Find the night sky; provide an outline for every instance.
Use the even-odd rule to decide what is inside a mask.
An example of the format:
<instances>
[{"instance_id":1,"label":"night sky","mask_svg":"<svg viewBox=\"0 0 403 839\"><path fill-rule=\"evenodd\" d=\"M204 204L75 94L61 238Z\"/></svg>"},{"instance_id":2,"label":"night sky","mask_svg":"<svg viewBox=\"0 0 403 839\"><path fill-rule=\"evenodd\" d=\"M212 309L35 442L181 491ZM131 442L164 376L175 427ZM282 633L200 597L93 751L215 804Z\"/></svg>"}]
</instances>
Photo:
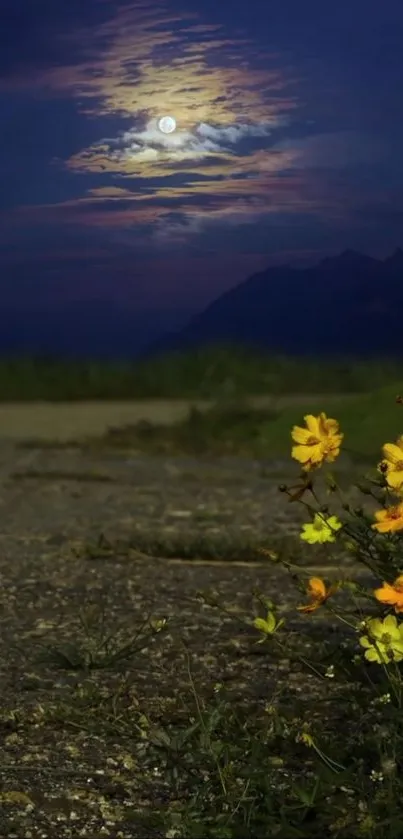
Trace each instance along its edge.
<instances>
[{"instance_id":1,"label":"night sky","mask_svg":"<svg viewBox=\"0 0 403 839\"><path fill-rule=\"evenodd\" d=\"M403 244L403 0L353 0L337 3L314 0L170 0L153 2L145 0L2 0L0 15L0 269L2 304L28 308L39 304L67 306L79 300L103 300L122 304L145 317L155 316L170 328L255 271L280 262L305 265L350 247L381 258ZM157 125L164 115L176 120L175 131L164 134Z\"/></svg>"}]
</instances>

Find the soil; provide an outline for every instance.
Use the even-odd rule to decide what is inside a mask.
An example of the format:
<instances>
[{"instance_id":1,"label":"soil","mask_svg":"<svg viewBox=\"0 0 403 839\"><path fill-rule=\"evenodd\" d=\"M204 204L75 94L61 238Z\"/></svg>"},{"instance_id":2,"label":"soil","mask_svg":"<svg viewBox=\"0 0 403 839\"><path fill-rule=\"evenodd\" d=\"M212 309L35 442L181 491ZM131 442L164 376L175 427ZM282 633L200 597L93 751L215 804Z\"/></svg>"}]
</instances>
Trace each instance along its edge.
<instances>
[{"instance_id":1,"label":"soil","mask_svg":"<svg viewBox=\"0 0 403 839\"><path fill-rule=\"evenodd\" d=\"M131 400L60 402L0 403L0 439L16 440L39 439L43 440L52 439L67 441L91 435L103 435L109 427L121 427L134 424L142 420L158 424L168 424L184 420L193 406L202 411L210 409L215 403L209 400L173 399L140 399ZM257 396L248 398L249 407L272 409L279 409L292 405L317 404L323 397L316 395L291 395L280 396ZM326 404L336 403L341 399L356 399L358 394L350 393L346 395L326 394Z\"/></svg>"},{"instance_id":2,"label":"soil","mask_svg":"<svg viewBox=\"0 0 403 839\"><path fill-rule=\"evenodd\" d=\"M0 724L3 746L1 755L0 836L35 839L42 837L152 837L150 823L143 824L148 812L167 803L170 795L158 767L147 765L139 720L142 712L162 724L171 704L189 696L189 662L197 690L207 697L216 682L223 682L239 701L266 703L281 680L298 694L318 691L314 677L290 674L289 661L274 663L258 644L255 630L237 621L240 616L253 617L252 589L256 588L288 608L302 600L287 572L259 556L255 549L296 533L305 514L298 505L288 504L277 488L278 481L295 473L295 466L281 462L259 463L235 459L203 461L185 458L132 457L112 451L97 452L22 450L5 441L0 448L0 500L2 519L0 562L0 675L2 694ZM96 669L81 667L78 650L86 641L81 619L98 620L102 608L106 629L126 643L146 618L168 619L166 630L153 634L149 648L120 663ZM234 609L231 617L205 605L196 595L199 590L214 592L220 602ZM315 570L350 574L352 569L345 558L339 556L336 566L320 555ZM309 616L311 642L333 624L324 616ZM201 555L183 559L188 543L201 545ZM213 561L214 545L225 537L222 560ZM43 645L55 647L53 660L45 657ZM307 626L307 618L299 616L290 627Z\"/></svg>"}]
</instances>

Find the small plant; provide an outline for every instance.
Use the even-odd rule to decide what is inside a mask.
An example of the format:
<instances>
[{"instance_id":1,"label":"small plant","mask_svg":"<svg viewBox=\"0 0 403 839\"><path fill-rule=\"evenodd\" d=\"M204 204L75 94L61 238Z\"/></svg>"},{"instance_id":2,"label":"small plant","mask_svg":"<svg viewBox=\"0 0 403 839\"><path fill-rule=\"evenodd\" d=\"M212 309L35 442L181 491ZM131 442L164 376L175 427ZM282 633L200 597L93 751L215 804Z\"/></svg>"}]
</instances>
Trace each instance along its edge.
<instances>
[{"instance_id":1,"label":"small plant","mask_svg":"<svg viewBox=\"0 0 403 839\"><path fill-rule=\"evenodd\" d=\"M124 638L121 633L114 628L108 629L105 618L105 610L102 604L93 604L80 611L80 623L81 629L80 636L74 641L70 642L41 644L43 648L38 657L38 661L49 663L62 669L91 671L96 669L116 667L125 664L146 648L152 644L155 636L165 629L167 622L166 618L157 619L147 616L130 639Z\"/></svg>"},{"instance_id":2,"label":"small plant","mask_svg":"<svg viewBox=\"0 0 403 839\"><path fill-rule=\"evenodd\" d=\"M341 545L372 576L370 585L344 578L330 580L301 574L301 569L271 548L260 550L272 562L284 566L308 600L294 604L299 627L287 631L288 619L272 599L256 592L259 613L244 622L259 632L258 646L266 645L270 663L285 660L314 675L320 686L315 703L307 709L301 697L290 700L286 690L269 698L263 713L261 707L240 720L233 705L224 701L225 691L219 687L220 704L208 712L200 702L189 671L196 711L183 745L181 770L189 777L198 772L204 779L185 806L171 816L171 836L250 837L361 837L396 839L403 834L402 796L403 742L403 584L403 435L394 443L385 443L380 463L356 485L370 504L350 509L333 475L327 475L327 497L338 494L343 504L343 516L334 516L316 489L316 472L327 462L335 462L344 441L337 421L323 414L305 416L305 427L294 426L292 456L303 466L298 484L279 488L289 500L304 505L310 519L302 527L300 538L307 544ZM332 623L339 622L341 633L333 635L322 622L321 639L313 656L306 654L313 644L301 644L305 624L308 640L322 609ZM221 608L216 600L202 593L204 603Z\"/></svg>"}]
</instances>

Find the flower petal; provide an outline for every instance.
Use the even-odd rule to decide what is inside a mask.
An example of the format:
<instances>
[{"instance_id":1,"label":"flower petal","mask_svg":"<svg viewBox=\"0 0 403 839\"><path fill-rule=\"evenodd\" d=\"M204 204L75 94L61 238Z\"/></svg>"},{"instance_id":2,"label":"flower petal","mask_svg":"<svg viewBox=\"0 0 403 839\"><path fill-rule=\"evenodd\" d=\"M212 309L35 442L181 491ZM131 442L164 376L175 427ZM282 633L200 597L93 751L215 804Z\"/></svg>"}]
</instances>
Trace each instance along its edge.
<instances>
[{"instance_id":1,"label":"flower petal","mask_svg":"<svg viewBox=\"0 0 403 839\"><path fill-rule=\"evenodd\" d=\"M265 620L261 618L256 618L254 621L254 627L260 631L261 631L267 634L267 628L268 630L267 624Z\"/></svg>"},{"instance_id":2,"label":"flower petal","mask_svg":"<svg viewBox=\"0 0 403 839\"><path fill-rule=\"evenodd\" d=\"M303 463L309 461L311 456L311 448L305 445L298 445L292 447L292 457Z\"/></svg>"},{"instance_id":3,"label":"flower petal","mask_svg":"<svg viewBox=\"0 0 403 839\"><path fill-rule=\"evenodd\" d=\"M303 445L307 445L308 441L312 436L312 434L309 429L305 428L295 425L292 430L291 434L292 438L295 442Z\"/></svg>"},{"instance_id":4,"label":"flower petal","mask_svg":"<svg viewBox=\"0 0 403 839\"><path fill-rule=\"evenodd\" d=\"M326 595L326 587L324 582L321 578L317 577L311 577L308 582L308 591L311 596L317 598L324 598Z\"/></svg>"},{"instance_id":5,"label":"flower petal","mask_svg":"<svg viewBox=\"0 0 403 839\"><path fill-rule=\"evenodd\" d=\"M369 632L372 636L376 636L381 634L382 630L382 623L381 619L377 618L373 618L367 621L367 627Z\"/></svg>"},{"instance_id":6,"label":"flower petal","mask_svg":"<svg viewBox=\"0 0 403 839\"><path fill-rule=\"evenodd\" d=\"M382 451L384 456L389 462L393 464L403 460L403 447L396 444L391 443L387 443L383 446Z\"/></svg>"},{"instance_id":7,"label":"flower petal","mask_svg":"<svg viewBox=\"0 0 403 839\"><path fill-rule=\"evenodd\" d=\"M383 624L383 628L390 634L399 636L399 632L395 615L390 614L384 619Z\"/></svg>"},{"instance_id":8,"label":"flower petal","mask_svg":"<svg viewBox=\"0 0 403 839\"><path fill-rule=\"evenodd\" d=\"M394 470L393 468L389 468L386 475L386 480L389 486L394 489L398 489L403 483L403 470Z\"/></svg>"},{"instance_id":9,"label":"flower petal","mask_svg":"<svg viewBox=\"0 0 403 839\"><path fill-rule=\"evenodd\" d=\"M323 436L323 432L321 432L320 421L320 417L316 417L309 414L304 416L304 420L311 435L315 436L316 438L320 438L320 436Z\"/></svg>"},{"instance_id":10,"label":"flower petal","mask_svg":"<svg viewBox=\"0 0 403 839\"><path fill-rule=\"evenodd\" d=\"M382 587L375 590L374 595L378 601L389 605L393 605L396 597L396 593L391 585L384 583Z\"/></svg>"},{"instance_id":11,"label":"flower petal","mask_svg":"<svg viewBox=\"0 0 403 839\"><path fill-rule=\"evenodd\" d=\"M325 457L325 454L322 446L323 445L320 444L310 447L309 451L310 453L310 461L314 464L321 464Z\"/></svg>"},{"instance_id":12,"label":"flower petal","mask_svg":"<svg viewBox=\"0 0 403 839\"><path fill-rule=\"evenodd\" d=\"M336 419L329 418L322 412L319 418L319 427L322 434L332 436L338 434L339 430L339 424Z\"/></svg>"},{"instance_id":13,"label":"flower petal","mask_svg":"<svg viewBox=\"0 0 403 839\"><path fill-rule=\"evenodd\" d=\"M328 518L327 521L328 526L333 530L338 530L342 527L342 523L338 520L337 516L333 515Z\"/></svg>"},{"instance_id":14,"label":"flower petal","mask_svg":"<svg viewBox=\"0 0 403 839\"><path fill-rule=\"evenodd\" d=\"M303 526L303 532L301 532L300 537L302 540L306 541L310 544L314 544L318 541L319 535L318 531L315 531L312 525L308 524Z\"/></svg>"}]
</instances>

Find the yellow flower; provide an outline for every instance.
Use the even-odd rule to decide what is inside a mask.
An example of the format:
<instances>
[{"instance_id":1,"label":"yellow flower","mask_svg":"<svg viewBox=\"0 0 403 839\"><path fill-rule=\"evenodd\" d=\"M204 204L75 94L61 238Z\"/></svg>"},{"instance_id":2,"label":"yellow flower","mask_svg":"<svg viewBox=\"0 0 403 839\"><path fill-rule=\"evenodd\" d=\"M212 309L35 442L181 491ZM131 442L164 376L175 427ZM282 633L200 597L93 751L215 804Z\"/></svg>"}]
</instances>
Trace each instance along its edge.
<instances>
[{"instance_id":1,"label":"yellow flower","mask_svg":"<svg viewBox=\"0 0 403 839\"><path fill-rule=\"evenodd\" d=\"M285 622L282 618L279 622L276 621L276 617L272 611L268 611L266 619L259 618L255 618L253 623L255 628L267 635L272 634Z\"/></svg>"},{"instance_id":2,"label":"yellow flower","mask_svg":"<svg viewBox=\"0 0 403 839\"><path fill-rule=\"evenodd\" d=\"M382 449L384 458L379 465L380 470L384 473L387 482L390 488L395 490L398 492L403 490L403 435L394 443L386 443Z\"/></svg>"},{"instance_id":3,"label":"yellow flower","mask_svg":"<svg viewBox=\"0 0 403 839\"><path fill-rule=\"evenodd\" d=\"M403 529L403 501L398 504L376 512L374 516L378 521L370 526L380 533L394 532Z\"/></svg>"},{"instance_id":4,"label":"yellow flower","mask_svg":"<svg viewBox=\"0 0 403 839\"><path fill-rule=\"evenodd\" d=\"M384 582L381 588L379 588L374 591L374 595L378 601L387 605L394 606L396 613L403 612L403 575L399 575L392 585Z\"/></svg>"},{"instance_id":5,"label":"yellow flower","mask_svg":"<svg viewBox=\"0 0 403 839\"><path fill-rule=\"evenodd\" d=\"M339 431L339 425L336 420L329 418L323 412L317 417L308 414L304 418L307 428L296 426L293 427L291 436L296 445L292 447L292 457L300 462L304 470L308 471L312 468L321 466L324 461L333 462L339 454L343 435Z\"/></svg>"},{"instance_id":6,"label":"yellow flower","mask_svg":"<svg viewBox=\"0 0 403 839\"><path fill-rule=\"evenodd\" d=\"M316 513L313 522L303 525L300 537L303 540L311 544L318 543L331 542L335 542L335 534L342 526L341 522L334 516L326 517L320 513Z\"/></svg>"},{"instance_id":7,"label":"yellow flower","mask_svg":"<svg viewBox=\"0 0 403 839\"><path fill-rule=\"evenodd\" d=\"M391 660L400 661L403 659L403 624L398 625L395 615L388 615L383 621L378 618L370 619L367 623L370 637L364 636L360 638L360 645L366 649L365 658L369 661L381 664L390 662Z\"/></svg>"},{"instance_id":8,"label":"yellow flower","mask_svg":"<svg viewBox=\"0 0 403 839\"><path fill-rule=\"evenodd\" d=\"M309 579L307 592L313 602L305 606L298 606L297 609L302 612L307 613L315 611L318 608L338 589L338 583L331 584L327 590L326 586L322 578L314 577Z\"/></svg>"}]
</instances>

